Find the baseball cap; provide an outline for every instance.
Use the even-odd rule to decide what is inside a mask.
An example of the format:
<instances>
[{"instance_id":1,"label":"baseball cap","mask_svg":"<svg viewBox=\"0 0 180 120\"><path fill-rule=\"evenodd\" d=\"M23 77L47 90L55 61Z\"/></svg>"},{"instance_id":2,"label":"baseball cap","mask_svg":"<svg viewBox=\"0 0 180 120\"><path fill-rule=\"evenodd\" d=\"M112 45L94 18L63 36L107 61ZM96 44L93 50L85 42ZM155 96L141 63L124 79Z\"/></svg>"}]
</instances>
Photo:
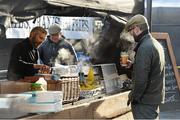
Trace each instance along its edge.
<instances>
[{"instance_id":1,"label":"baseball cap","mask_svg":"<svg viewBox=\"0 0 180 120\"><path fill-rule=\"evenodd\" d=\"M49 34L55 34L61 32L61 29L59 25L58 24L54 24L50 26L48 30L49 32Z\"/></svg>"}]
</instances>

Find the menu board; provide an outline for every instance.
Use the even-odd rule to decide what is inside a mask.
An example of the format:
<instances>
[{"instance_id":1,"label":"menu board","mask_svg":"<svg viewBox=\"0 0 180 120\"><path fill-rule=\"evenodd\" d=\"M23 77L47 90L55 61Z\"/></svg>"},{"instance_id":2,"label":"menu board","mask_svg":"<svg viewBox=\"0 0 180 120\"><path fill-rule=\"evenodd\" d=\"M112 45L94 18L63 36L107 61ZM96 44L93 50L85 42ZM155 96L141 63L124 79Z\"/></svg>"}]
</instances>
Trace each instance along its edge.
<instances>
[{"instance_id":1,"label":"menu board","mask_svg":"<svg viewBox=\"0 0 180 120\"><path fill-rule=\"evenodd\" d=\"M176 66L177 66L171 43L169 36L167 33L152 33L153 37L157 39L162 45L164 49L165 53L165 62L166 60L165 69L165 100L164 104L162 104L160 108L162 112L164 110L177 109L175 108L180 108L180 80L179 73Z\"/></svg>"}]
</instances>

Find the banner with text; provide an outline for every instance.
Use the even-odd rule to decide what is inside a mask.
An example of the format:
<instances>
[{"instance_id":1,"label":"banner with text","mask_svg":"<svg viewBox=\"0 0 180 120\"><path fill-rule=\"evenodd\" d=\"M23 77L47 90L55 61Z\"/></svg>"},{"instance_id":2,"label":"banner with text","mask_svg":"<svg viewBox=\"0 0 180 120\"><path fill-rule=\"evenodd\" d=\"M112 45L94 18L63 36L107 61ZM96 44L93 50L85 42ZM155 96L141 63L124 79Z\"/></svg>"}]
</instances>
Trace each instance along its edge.
<instances>
[{"instance_id":1,"label":"banner with text","mask_svg":"<svg viewBox=\"0 0 180 120\"><path fill-rule=\"evenodd\" d=\"M28 37L30 32L33 27L37 26L41 26L47 30L48 31L49 26L55 23L59 24L62 30L63 35L68 39L85 39L92 35L93 33L93 23L94 19L91 17L66 17L52 16L48 16L44 15L36 19L16 24L11 24L11 26L7 29L6 33L6 37L9 38L24 38Z\"/></svg>"}]
</instances>

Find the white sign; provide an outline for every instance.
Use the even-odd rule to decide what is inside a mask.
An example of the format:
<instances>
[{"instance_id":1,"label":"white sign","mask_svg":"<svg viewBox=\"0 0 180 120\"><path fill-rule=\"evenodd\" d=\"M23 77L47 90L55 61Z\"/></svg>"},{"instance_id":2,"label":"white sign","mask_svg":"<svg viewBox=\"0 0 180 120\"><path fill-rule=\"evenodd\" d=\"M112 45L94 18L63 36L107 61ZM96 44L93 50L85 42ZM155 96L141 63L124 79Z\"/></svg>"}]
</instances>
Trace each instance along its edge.
<instances>
[{"instance_id":1,"label":"white sign","mask_svg":"<svg viewBox=\"0 0 180 120\"><path fill-rule=\"evenodd\" d=\"M68 17L50 16L42 16L34 20L31 20L24 22L16 24L11 24L11 26L7 29L6 33L6 37L9 38L24 38L29 37L29 34L32 28L36 26L41 26L47 30L48 31L49 26L55 23L59 24L62 30L63 35L68 39L85 39L92 35L93 33L93 23L94 19L91 17Z\"/></svg>"}]
</instances>

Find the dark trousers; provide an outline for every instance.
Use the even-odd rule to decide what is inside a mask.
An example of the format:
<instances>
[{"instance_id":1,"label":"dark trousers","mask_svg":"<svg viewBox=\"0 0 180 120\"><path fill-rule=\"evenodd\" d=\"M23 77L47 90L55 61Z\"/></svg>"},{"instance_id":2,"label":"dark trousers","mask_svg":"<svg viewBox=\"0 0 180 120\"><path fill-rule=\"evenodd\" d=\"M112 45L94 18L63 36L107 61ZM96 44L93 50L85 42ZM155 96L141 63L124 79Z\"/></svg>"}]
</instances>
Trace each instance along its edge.
<instances>
[{"instance_id":1,"label":"dark trousers","mask_svg":"<svg viewBox=\"0 0 180 120\"><path fill-rule=\"evenodd\" d=\"M159 113L158 106L160 105L154 105L140 104L131 104L131 107L134 120L135 119L157 119Z\"/></svg>"}]
</instances>

